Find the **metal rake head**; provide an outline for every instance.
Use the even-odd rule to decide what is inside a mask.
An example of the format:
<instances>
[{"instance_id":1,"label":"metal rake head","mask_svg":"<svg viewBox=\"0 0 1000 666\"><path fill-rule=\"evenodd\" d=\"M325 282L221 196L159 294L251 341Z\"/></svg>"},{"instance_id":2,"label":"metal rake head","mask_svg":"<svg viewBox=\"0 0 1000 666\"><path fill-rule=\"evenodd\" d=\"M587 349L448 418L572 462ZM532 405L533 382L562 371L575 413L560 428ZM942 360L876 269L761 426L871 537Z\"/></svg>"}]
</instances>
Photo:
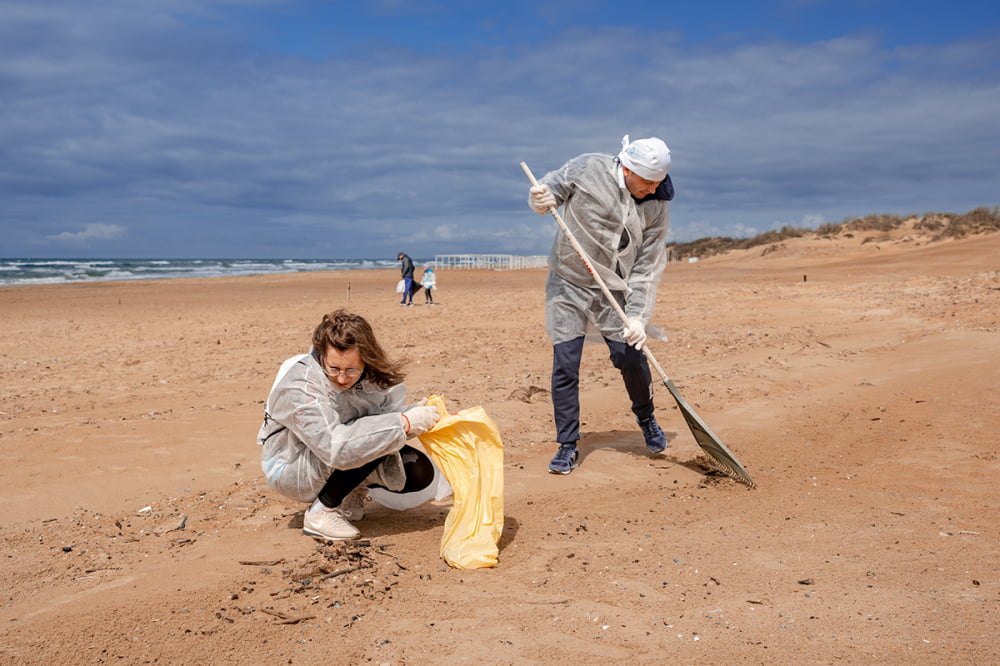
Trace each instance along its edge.
<instances>
[{"instance_id":1,"label":"metal rake head","mask_svg":"<svg viewBox=\"0 0 1000 666\"><path fill-rule=\"evenodd\" d=\"M735 457L721 441L714 435L680 395L672 381L666 379L665 384L675 400L696 441L706 454L711 465L721 473L751 488L756 488L756 483Z\"/></svg>"}]
</instances>

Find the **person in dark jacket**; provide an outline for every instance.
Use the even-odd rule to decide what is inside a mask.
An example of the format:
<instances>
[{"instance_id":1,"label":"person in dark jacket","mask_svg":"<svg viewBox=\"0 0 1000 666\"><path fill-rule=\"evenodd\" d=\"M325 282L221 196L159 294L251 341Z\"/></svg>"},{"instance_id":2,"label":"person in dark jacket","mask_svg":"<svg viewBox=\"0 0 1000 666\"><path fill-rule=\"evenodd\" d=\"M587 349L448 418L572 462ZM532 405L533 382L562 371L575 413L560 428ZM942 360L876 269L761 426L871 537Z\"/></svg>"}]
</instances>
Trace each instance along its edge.
<instances>
[{"instance_id":1,"label":"person in dark jacket","mask_svg":"<svg viewBox=\"0 0 1000 666\"><path fill-rule=\"evenodd\" d=\"M411 258L404 253L400 252L396 258L401 261L401 272L404 283L403 297L399 305L412 306L412 299L414 292L414 264Z\"/></svg>"}]
</instances>

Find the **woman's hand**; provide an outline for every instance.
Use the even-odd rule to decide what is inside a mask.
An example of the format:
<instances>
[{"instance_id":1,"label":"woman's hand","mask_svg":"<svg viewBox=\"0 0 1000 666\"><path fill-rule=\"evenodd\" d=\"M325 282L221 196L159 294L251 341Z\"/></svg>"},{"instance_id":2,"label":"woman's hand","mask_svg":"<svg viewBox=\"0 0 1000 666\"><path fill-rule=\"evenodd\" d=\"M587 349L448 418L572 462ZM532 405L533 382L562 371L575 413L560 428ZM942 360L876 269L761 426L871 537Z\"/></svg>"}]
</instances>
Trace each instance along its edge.
<instances>
[{"instance_id":1,"label":"woman's hand","mask_svg":"<svg viewBox=\"0 0 1000 666\"><path fill-rule=\"evenodd\" d=\"M437 408L432 406L418 406L412 408L401 414L404 430L408 437L418 436L433 428L440 417Z\"/></svg>"}]
</instances>

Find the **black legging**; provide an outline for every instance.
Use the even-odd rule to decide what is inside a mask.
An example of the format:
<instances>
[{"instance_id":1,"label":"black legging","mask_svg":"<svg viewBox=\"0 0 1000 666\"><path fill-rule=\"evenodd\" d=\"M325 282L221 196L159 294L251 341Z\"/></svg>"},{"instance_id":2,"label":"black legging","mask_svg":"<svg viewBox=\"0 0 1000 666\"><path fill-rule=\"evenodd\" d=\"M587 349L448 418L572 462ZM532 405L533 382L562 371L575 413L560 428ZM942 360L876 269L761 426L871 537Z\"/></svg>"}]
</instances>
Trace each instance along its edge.
<instances>
[{"instance_id":1,"label":"black legging","mask_svg":"<svg viewBox=\"0 0 1000 666\"><path fill-rule=\"evenodd\" d=\"M357 468L334 471L317 497L323 505L330 508L337 508L351 492L361 485L364 481L387 457L381 457ZM417 449L406 445L399 452L402 457L405 477L405 484L402 490L395 492L406 493L415 492L427 488L434 479L434 468L429 458ZM370 487L382 487L376 485Z\"/></svg>"}]
</instances>

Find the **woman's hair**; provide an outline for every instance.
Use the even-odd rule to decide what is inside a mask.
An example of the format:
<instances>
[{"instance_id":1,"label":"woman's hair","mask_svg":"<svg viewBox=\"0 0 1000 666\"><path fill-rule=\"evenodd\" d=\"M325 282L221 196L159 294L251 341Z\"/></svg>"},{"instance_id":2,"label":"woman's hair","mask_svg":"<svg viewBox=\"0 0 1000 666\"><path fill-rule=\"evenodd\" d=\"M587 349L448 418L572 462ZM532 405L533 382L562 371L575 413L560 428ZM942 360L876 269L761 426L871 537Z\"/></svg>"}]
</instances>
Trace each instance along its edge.
<instances>
[{"instance_id":1,"label":"woman's hair","mask_svg":"<svg viewBox=\"0 0 1000 666\"><path fill-rule=\"evenodd\" d=\"M322 360L328 345L342 352L356 347L365 366L363 377L379 387L384 389L400 384L405 378L402 362L389 360L385 352L376 339L370 324L362 316L340 309L326 315L313 332L312 344Z\"/></svg>"}]
</instances>

